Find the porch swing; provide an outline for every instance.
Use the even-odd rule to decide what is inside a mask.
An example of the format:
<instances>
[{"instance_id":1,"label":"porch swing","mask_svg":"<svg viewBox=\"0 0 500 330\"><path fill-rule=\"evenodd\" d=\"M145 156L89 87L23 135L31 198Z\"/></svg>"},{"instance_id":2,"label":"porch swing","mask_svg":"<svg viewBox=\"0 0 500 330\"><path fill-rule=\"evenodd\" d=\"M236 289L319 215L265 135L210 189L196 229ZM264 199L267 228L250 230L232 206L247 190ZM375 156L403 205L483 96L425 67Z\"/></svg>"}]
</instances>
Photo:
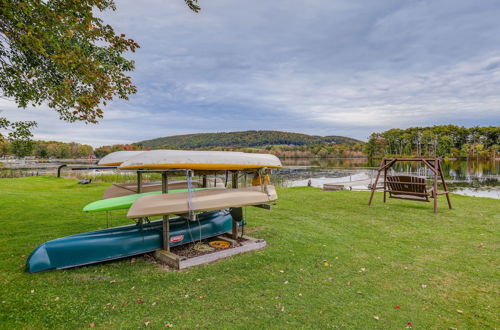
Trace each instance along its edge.
<instances>
[{"instance_id":1,"label":"porch swing","mask_svg":"<svg viewBox=\"0 0 500 330\"><path fill-rule=\"evenodd\" d=\"M389 198L394 198L415 201L429 202L432 197L434 201L434 213L437 213L437 199L438 195L445 195L450 209L452 208L451 202L442 170L440 158L384 158L378 168L375 182L371 187L371 193L368 205L371 206L375 191L382 188L384 193L383 198L384 204L386 201L386 196L389 192ZM423 163L427 169L431 171L433 178L433 185L428 190L425 176L401 175L388 175L388 171L397 161L410 161ZM378 182L382 171L384 176L383 187L378 187ZM443 188L443 191L438 191L438 176L440 177Z\"/></svg>"}]
</instances>

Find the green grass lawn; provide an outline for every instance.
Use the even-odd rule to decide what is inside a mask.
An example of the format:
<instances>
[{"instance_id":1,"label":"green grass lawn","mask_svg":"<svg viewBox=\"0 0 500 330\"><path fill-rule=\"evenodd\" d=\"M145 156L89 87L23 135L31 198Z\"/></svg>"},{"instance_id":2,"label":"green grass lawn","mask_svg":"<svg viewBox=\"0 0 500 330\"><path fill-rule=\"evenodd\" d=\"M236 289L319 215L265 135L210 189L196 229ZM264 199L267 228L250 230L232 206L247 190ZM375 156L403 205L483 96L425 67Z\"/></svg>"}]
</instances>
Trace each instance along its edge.
<instances>
[{"instance_id":1,"label":"green grass lawn","mask_svg":"<svg viewBox=\"0 0 500 330\"><path fill-rule=\"evenodd\" d=\"M431 203L390 200L384 205L378 193L372 207L367 206L368 192L326 192L313 188L279 188L279 203L270 211L247 207L248 228L252 236L267 239L267 248L180 272L167 271L141 257L61 271L28 274L23 270L27 255L38 245L51 239L106 227L106 216L81 213L82 206L100 198L108 183L76 184L75 180L59 179L51 177L0 179L0 328L76 328L93 326L107 328L161 328L169 323L175 328L365 328L404 329L410 321L414 329L481 329L498 327L499 295L499 238L500 200L452 195L454 210L447 210L444 197L440 199L439 215L433 214ZM130 223L121 212L114 216L113 225Z\"/></svg>"}]
</instances>

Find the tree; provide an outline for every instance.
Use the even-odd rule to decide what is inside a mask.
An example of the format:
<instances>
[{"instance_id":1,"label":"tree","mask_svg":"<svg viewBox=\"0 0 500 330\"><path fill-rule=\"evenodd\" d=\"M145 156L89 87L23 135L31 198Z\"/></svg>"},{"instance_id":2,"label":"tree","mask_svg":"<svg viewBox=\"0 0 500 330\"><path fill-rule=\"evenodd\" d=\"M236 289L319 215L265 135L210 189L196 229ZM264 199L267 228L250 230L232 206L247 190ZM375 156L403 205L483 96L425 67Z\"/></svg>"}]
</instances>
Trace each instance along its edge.
<instances>
[{"instance_id":1,"label":"tree","mask_svg":"<svg viewBox=\"0 0 500 330\"><path fill-rule=\"evenodd\" d=\"M11 122L4 118L0 118L0 129L6 130L9 132L7 136L10 142L12 151L15 155L19 157L23 157L31 153L33 149L32 136L31 129L36 126L36 122L32 121L18 122ZM0 140L4 139L3 135L0 132Z\"/></svg>"},{"instance_id":2,"label":"tree","mask_svg":"<svg viewBox=\"0 0 500 330\"><path fill-rule=\"evenodd\" d=\"M25 108L29 105L38 106L44 103L59 113L61 119L69 122L82 121L95 124L103 115L102 107L109 101L116 97L126 99L138 90L126 73L134 69L134 62L123 57L127 51L134 52L139 46L134 40L126 38L125 34L117 34L111 26L105 23L96 14L107 10L117 10L113 0L2 0L0 7L0 97L11 98L21 107ZM188 7L196 13L200 10L196 0L184 0ZM10 127L11 130L23 125L30 125L21 123Z\"/></svg>"}]
</instances>

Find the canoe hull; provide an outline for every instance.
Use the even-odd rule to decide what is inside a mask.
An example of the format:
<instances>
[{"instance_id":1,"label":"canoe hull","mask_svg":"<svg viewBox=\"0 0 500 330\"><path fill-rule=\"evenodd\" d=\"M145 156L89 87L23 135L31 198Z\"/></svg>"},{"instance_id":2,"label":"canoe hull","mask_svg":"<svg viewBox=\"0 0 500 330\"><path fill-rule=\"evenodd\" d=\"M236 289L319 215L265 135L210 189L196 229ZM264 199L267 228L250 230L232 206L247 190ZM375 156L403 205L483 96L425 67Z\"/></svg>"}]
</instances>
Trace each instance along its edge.
<instances>
[{"instance_id":1,"label":"canoe hull","mask_svg":"<svg viewBox=\"0 0 500 330\"><path fill-rule=\"evenodd\" d=\"M131 225L95 231L73 235L46 242L35 249L28 258L26 266L28 272L33 273L55 269L63 269L127 257L157 250L162 247L162 220L140 225ZM232 218L228 209L211 212L206 212L199 215L199 221L192 221L182 218L175 218L170 221L170 246L176 246L222 234L232 229Z\"/></svg>"}]
</instances>

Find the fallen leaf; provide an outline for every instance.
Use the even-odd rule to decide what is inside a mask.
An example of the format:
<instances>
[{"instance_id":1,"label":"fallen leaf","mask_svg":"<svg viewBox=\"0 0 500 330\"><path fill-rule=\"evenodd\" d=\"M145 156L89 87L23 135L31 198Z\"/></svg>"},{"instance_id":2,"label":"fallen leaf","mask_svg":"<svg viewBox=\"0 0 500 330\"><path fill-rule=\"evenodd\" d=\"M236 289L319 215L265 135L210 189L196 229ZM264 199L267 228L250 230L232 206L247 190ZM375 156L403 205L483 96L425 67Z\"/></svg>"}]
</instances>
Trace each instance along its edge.
<instances>
[{"instance_id":1,"label":"fallen leaf","mask_svg":"<svg viewBox=\"0 0 500 330\"><path fill-rule=\"evenodd\" d=\"M54 301L58 301L61 299L59 297L55 297L54 300Z\"/></svg>"},{"instance_id":2,"label":"fallen leaf","mask_svg":"<svg viewBox=\"0 0 500 330\"><path fill-rule=\"evenodd\" d=\"M130 290L135 290L135 286L134 286L130 288L132 289Z\"/></svg>"},{"instance_id":3,"label":"fallen leaf","mask_svg":"<svg viewBox=\"0 0 500 330\"><path fill-rule=\"evenodd\" d=\"M422 310L426 310L429 309L429 306L424 305L422 308Z\"/></svg>"},{"instance_id":4,"label":"fallen leaf","mask_svg":"<svg viewBox=\"0 0 500 330\"><path fill-rule=\"evenodd\" d=\"M163 326L171 328L172 326L173 328L173 324L171 323L167 323Z\"/></svg>"},{"instance_id":5,"label":"fallen leaf","mask_svg":"<svg viewBox=\"0 0 500 330\"><path fill-rule=\"evenodd\" d=\"M302 297L303 296L302 293L299 293L298 296Z\"/></svg>"},{"instance_id":6,"label":"fallen leaf","mask_svg":"<svg viewBox=\"0 0 500 330\"><path fill-rule=\"evenodd\" d=\"M289 284L289 281L287 280L283 283L285 284Z\"/></svg>"},{"instance_id":7,"label":"fallen leaf","mask_svg":"<svg viewBox=\"0 0 500 330\"><path fill-rule=\"evenodd\" d=\"M154 306L158 303L154 302L150 305Z\"/></svg>"},{"instance_id":8,"label":"fallen leaf","mask_svg":"<svg viewBox=\"0 0 500 330\"><path fill-rule=\"evenodd\" d=\"M397 305L393 308L397 309L401 309L401 306L399 305Z\"/></svg>"},{"instance_id":9,"label":"fallen leaf","mask_svg":"<svg viewBox=\"0 0 500 330\"><path fill-rule=\"evenodd\" d=\"M184 297L187 298L190 296L187 294L185 294Z\"/></svg>"},{"instance_id":10,"label":"fallen leaf","mask_svg":"<svg viewBox=\"0 0 500 330\"><path fill-rule=\"evenodd\" d=\"M144 303L144 300L139 298L139 299L136 300L137 303Z\"/></svg>"},{"instance_id":11,"label":"fallen leaf","mask_svg":"<svg viewBox=\"0 0 500 330\"><path fill-rule=\"evenodd\" d=\"M373 316L373 319L377 321L381 320L380 319L380 317L378 316Z\"/></svg>"},{"instance_id":12,"label":"fallen leaf","mask_svg":"<svg viewBox=\"0 0 500 330\"><path fill-rule=\"evenodd\" d=\"M206 297L204 296L199 296L199 299L204 299Z\"/></svg>"},{"instance_id":13,"label":"fallen leaf","mask_svg":"<svg viewBox=\"0 0 500 330\"><path fill-rule=\"evenodd\" d=\"M26 258L26 255L23 254L22 256L21 254L21 258Z\"/></svg>"},{"instance_id":14,"label":"fallen leaf","mask_svg":"<svg viewBox=\"0 0 500 330\"><path fill-rule=\"evenodd\" d=\"M110 283L116 283L116 280L111 280Z\"/></svg>"},{"instance_id":15,"label":"fallen leaf","mask_svg":"<svg viewBox=\"0 0 500 330\"><path fill-rule=\"evenodd\" d=\"M95 323L93 322L92 321L89 325L90 328L94 328L95 327Z\"/></svg>"},{"instance_id":16,"label":"fallen leaf","mask_svg":"<svg viewBox=\"0 0 500 330\"><path fill-rule=\"evenodd\" d=\"M422 284L419 286L423 289L427 288L427 285L426 284Z\"/></svg>"},{"instance_id":17,"label":"fallen leaf","mask_svg":"<svg viewBox=\"0 0 500 330\"><path fill-rule=\"evenodd\" d=\"M30 292L33 294L35 291L33 288Z\"/></svg>"},{"instance_id":18,"label":"fallen leaf","mask_svg":"<svg viewBox=\"0 0 500 330\"><path fill-rule=\"evenodd\" d=\"M351 286L351 282L349 281L350 282L346 282L346 286Z\"/></svg>"},{"instance_id":19,"label":"fallen leaf","mask_svg":"<svg viewBox=\"0 0 500 330\"><path fill-rule=\"evenodd\" d=\"M412 328L413 324L412 322L407 322L407 328Z\"/></svg>"},{"instance_id":20,"label":"fallen leaf","mask_svg":"<svg viewBox=\"0 0 500 330\"><path fill-rule=\"evenodd\" d=\"M455 311L458 313L463 314L463 311L458 309Z\"/></svg>"},{"instance_id":21,"label":"fallen leaf","mask_svg":"<svg viewBox=\"0 0 500 330\"><path fill-rule=\"evenodd\" d=\"M366 272L366 268L362 267L360 270L360 272Z\"/></svg>"},{"instance_id":22,"label":"fallen leaf","mask_svg":"<svg viewBox=\"0 0 500 330\"><path fill-rule=\"evenodd\" d=\"M485 248L485 245L482 243L481 242L479 246L478 244L478 248Z\"/></svg>"},{"instance_id":23,"label":"fallen leaf","mask_svg":"<svg viewBox=\"0 0 500 330\"><path fill-rule=\"evenodd\" d=\"M325 267L329 267L330 265L330 263L329 262L325 260L324 262L323 260L323 264Z\"/></svg>"},{"instance_id":24,"label":"fallen leaf","mask_svg":"<svg viewBox=\"0 0 500 330\"><path fill-rule=\"evenodd\" d=\"M279 270L280 273L284 273L284 270Z\"/></svg>"},{"instance_id":25,"label":"fallen leaf","mask_svg":"<svg viewBox=\"0 0 500 330\"><path fill-rule=\"evenodd\" d=\"M144 321L144 325L147 327L150 323L150 321L146 321L145 323Z\"/></svg>"},{"instance_id":26,"label":"fallen leaf","mask_svg":"<svg viewBox=\"0 0 500 330\"><path fill-rule=\"evenodd\" d=\"M198 283L199 282L203 280L200 278L197 279Z\"/></svg>"}]
</instances>

